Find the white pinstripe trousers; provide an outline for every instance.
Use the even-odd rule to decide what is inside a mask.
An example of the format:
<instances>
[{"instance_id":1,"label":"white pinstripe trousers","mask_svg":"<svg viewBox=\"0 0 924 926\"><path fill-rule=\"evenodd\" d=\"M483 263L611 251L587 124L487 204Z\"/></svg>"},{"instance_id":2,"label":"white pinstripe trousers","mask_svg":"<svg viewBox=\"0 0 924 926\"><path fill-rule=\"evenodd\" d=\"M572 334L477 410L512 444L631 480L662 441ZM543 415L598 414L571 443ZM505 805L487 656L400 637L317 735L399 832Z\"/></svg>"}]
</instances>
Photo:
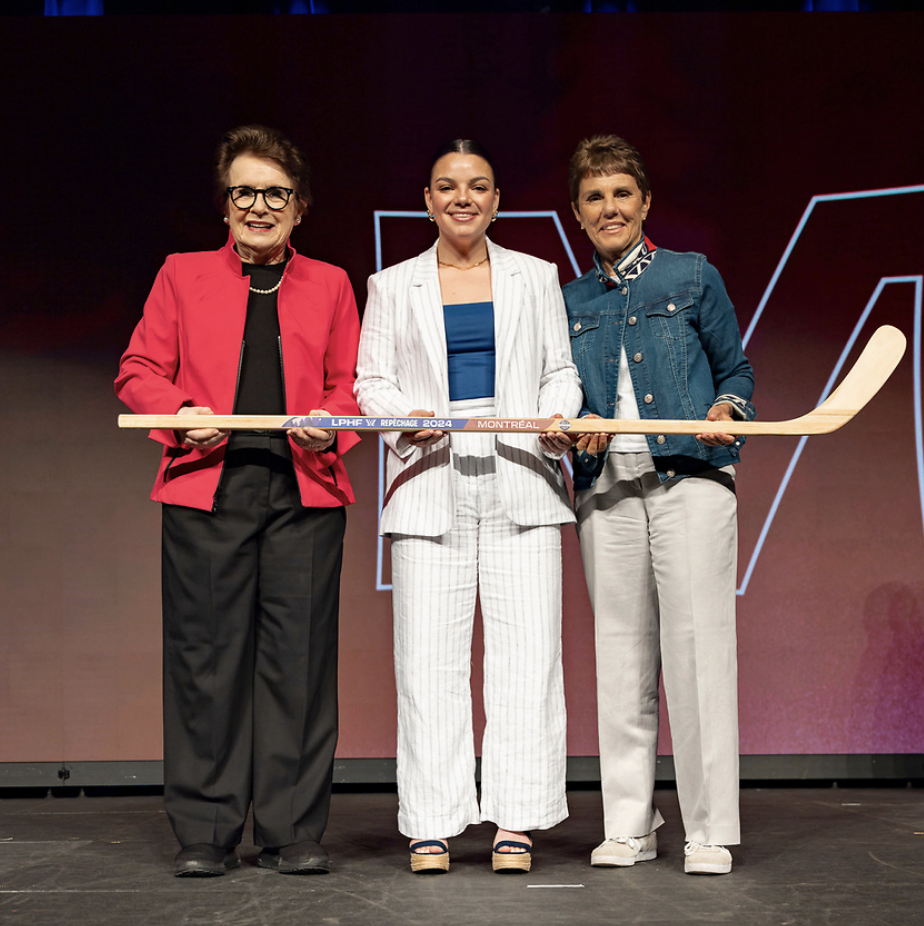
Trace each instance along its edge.
<instances>
[{"instance_id":1,"label":"white pinstripe trousers","mask_svg":"<svg viewBox=\"0 0 924 926\"><path fill-rule=\"evenodd\" d=\"M707 844L739 844L737 688L735 593L737 559L737 509L732 466L660 485L650 453L609 453L604 471L593 488L577 494L576 503L582 556L595 619L600 757L606 838L645 835L664 822L653 801L658 733L658 679L662 671L670 718L678 796L687 839Z\"/></svg>"},{"instance_id":2,"label":"white pinstripe trousers","mask_svg":"<svg viewBox=\"0 0 924 926\"><path fill-rule=\"evenodd\" d=\"M559 525L522 528L505 517L497 491L493 434L452 434L455 521L451 532L439 537L393 535L391 546L398 718L397 773L399 800L398 828L407 837L429 839L457 836L467 825L489 820L510 831L549 828L565 818L566 726L561 654L561 542ZM482 747L480 811L476 793L470 674L472 637L476 594L480 594L484 633L484 698L486 721ZM454 407L453 414L465 415L467 410ZM470 414L491 414L482 407Z\"/></svg>"}]
</instances>

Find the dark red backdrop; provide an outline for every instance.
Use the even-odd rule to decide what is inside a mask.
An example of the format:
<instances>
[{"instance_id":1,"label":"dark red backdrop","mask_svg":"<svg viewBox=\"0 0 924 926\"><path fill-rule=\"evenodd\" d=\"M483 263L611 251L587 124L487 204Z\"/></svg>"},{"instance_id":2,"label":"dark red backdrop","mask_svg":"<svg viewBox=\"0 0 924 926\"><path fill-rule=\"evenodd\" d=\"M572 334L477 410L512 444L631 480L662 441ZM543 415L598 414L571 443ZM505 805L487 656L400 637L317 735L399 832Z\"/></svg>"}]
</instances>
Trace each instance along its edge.
<instances>
[{"instance_id":1,"label":"dark red backdrop","mask_svg":"<svg viewBox=\"0 0 924 926\"><path fill-rule=\"evenodd\" d=\"M160 757L158 508L147 499L158 451L138 433L117 432L110 380L157 269L167 252L220 246L224 227L210 200L210 159L222 130L251 120L277 125L306 147L314 166L316 203L295 245L349 270L361 305L375 263L373 211L419 209L430 150L449 137L479 137L495 152L503 211L557 211L582 270L590 264L588 246L570 216L565 179L567 157L581 135L616 130L644 150L654 183L649 235L664 247L703 250L721 270L746 330L813 195L924 184L924 133L918 111L924 80L918 61L922 18L917 15L615 15L419 16L3 20L4 168L0 373L4 410L0 536L0 761L155 759ZM884 392L856 422L835 435L809 440L775 509L774 500L798 444L794 438L753 439L739 471L742 577L754 559L739 605L742 753L924 753L924 603L919 354L909 354ZM895 323L920 345L923 191L816 204L748 341L762 418L791 417L814 405L881 278L892 276L859 336L862 343L877 323ZM377 442L368 438L349 460L361 502L350 513L342 615L342 757L394 755L389 593L375 590ZM571 755L596 753L592 628L574 537L566 530L565 645ZM564 281L573 274L551 219L507 219L492 230L498 242L557 260ZM430 227L418 219L385 219L382 226L385 263L407 257L429 243Z\"/></svg>"}]
</instances>

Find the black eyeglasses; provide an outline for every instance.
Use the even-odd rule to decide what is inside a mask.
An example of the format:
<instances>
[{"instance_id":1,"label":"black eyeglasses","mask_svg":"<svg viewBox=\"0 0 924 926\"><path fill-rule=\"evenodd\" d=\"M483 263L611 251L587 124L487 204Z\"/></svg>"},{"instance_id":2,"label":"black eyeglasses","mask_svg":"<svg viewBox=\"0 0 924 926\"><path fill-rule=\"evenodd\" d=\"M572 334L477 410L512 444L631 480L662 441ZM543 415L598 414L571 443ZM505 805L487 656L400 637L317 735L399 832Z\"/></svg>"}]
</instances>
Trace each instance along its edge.
<instances>
[{"instance_id":1,"label":"black eyeglasses","mask_svg":"<svg viewBox=\"0 0 924 926\"><path fill-rule=\"evenodd\" d=\"M294 191L293 189L276 186L264 189L258 189L247 186L228 187L226 191L234 205L241 209L249 209L255 204L258 194L262 194L266 205L270 210L279 211L286 207Z\"/></svg>"}]
</instances>

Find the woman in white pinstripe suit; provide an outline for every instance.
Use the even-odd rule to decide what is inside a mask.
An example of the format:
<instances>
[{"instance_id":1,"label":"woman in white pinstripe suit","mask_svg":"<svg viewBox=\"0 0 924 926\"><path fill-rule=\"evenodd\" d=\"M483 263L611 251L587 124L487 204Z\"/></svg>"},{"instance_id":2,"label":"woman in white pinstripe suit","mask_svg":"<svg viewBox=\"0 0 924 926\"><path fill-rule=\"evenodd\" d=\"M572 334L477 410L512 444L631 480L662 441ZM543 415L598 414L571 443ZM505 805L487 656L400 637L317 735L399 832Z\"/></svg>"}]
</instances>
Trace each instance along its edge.
<instances>
[{"instance_id":1,"label":"woman in white pinstripe suit","mask_svg":"<svg viewBox=\"0 0 924 926\"><path fill-rule=\"evenodd\" d=\"M560 525L573 520L558 460L571 444L565 437L500 434L453 434L427 430L388 435L387 492L380 530L391 537L398 721L397 765L400 831L411 839L413 871L446 871L449 866L448 840L471 824L490 820L498 826L491 860L496 871L529 871L532 829L548 829L565 818L565 713L561 663L561 578ZM570 416L580 408L581 388L570 354L564 308L555 265L495 245L485 237L500 202L489 157L477 142L457 139L437 152L424 198L439 234L436 244L423 254L372 276L360 343L356 396L364 414L378 416ZM485 637L484 694L486 721L482 750L480 809L476 792L470 680L471 644L476 595L480 596Z\"/></svg>"}]
</instances>

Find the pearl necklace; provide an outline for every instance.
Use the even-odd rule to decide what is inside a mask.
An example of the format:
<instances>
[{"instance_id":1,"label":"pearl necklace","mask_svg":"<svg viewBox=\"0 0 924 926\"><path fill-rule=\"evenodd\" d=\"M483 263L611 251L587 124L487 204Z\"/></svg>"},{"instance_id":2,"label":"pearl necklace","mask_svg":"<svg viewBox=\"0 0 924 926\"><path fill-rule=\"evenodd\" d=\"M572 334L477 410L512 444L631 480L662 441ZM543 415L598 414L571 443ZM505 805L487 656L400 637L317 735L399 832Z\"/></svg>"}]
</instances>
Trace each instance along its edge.
<instances>
[{"instance_id":1,"label":"pearl necklace","mask_svg":"<svg viewBox=\"0 0 924 926\"><path fill-rule=\"evenodd\" d=\"M257 294L266 295L271 294L275 292L280 288L282 281L282 276L276 285L269 289L259 289L249 285L249 292Z\"/></svg>"},{"instance_id":2,"label":"pearl necklace","mask_svg":"<svg viewBox=\"0 0 924 926\"><path fill-rule=\"evenodd\" d=\"M444 266L463 271L471 270L485 263L490 258L488 253L484 258L477 262L468 266L460 266L442 260L437 253L438 263L440 266Z\"/></svg>"}]
</instances>

